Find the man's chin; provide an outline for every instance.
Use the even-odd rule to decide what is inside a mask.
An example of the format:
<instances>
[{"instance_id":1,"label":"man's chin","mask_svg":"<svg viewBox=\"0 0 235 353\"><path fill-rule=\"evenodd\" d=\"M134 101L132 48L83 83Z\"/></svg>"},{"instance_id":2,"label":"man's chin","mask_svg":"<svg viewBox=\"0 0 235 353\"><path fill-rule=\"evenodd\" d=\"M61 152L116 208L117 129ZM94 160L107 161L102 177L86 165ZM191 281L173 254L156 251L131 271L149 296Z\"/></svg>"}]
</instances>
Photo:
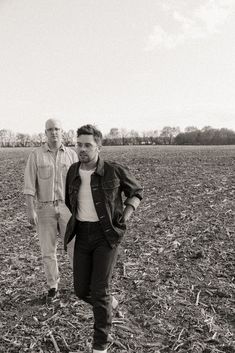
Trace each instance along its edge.
<instances>
[{"instance_id":1,"label":"man's chin","mask_svg":"<svg viewBox=\"0 0 235 353\"><path fill-rule=\"evenodd\" d=\"M79 160L83 162L88 162L89 161L87 156L79 156Z\"/></svg>"}]
</instances>

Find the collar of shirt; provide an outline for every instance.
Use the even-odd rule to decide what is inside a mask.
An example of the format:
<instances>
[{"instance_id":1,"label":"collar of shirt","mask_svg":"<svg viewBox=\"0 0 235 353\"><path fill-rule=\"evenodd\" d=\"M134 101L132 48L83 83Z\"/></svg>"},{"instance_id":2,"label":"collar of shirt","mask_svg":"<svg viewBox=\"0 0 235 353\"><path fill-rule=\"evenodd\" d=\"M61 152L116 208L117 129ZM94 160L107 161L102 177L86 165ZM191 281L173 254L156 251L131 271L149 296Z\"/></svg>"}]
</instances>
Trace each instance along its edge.
<instances>
[{"instance_id":1,"label":"collar of shirt","mask_svg":"<svg viewBox=\"0 0 235 353\"><path fill-rule=\"evenodd\" d=\"M45 152L52 151L49 146L47 142L43 145L43 148ZM62 150L65 151L65 147L62 143L58 150Z\"/></svg>"},{"instance_id":2,"label":"collar of shirt","mask_svg":"<svg viewBox=\"0 0 235 353\"><path fill-rule=\"evenodd\" d=\"M105 175L104 174L104 161L103 159L99 157L97 163L96 170L95 168L95 173L101 176ZM79 169L81 164L80 160L77 164L76 170L76 174L79 175Z\"/></svg>"}]
</instances>

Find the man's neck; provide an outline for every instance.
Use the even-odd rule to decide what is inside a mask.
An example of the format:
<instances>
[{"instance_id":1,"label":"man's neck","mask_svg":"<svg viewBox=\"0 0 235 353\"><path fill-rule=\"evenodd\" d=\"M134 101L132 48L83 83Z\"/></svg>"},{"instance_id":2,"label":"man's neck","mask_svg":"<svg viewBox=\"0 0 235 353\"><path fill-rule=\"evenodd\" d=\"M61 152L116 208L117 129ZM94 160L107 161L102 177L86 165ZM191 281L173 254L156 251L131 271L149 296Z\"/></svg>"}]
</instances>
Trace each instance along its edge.
<instances>
[{"instance_id":1,"label":"man's neck","mask_svg":"<svg viewBox=\"0 0 235 353\"><path fill-rule=\"evenodd\" d=\"M90 171L88 170L92 170L96 169L97 164L97 160L99 159L92 161L91 161L87 163L81 163L80 165L80 169Z\"/></svg>"},{"instance_id":2,"label":"man's neck","mask_svg":"<svg viewBox=\"0 0 235 353\"><path fill-rule=\"evenodd\" d=\"M56 151L60 148L61 144L60 142L53 143L49 143L48 141L48 145L50 149L50 150L55 151Z\"/></svg>"}]
</instances>

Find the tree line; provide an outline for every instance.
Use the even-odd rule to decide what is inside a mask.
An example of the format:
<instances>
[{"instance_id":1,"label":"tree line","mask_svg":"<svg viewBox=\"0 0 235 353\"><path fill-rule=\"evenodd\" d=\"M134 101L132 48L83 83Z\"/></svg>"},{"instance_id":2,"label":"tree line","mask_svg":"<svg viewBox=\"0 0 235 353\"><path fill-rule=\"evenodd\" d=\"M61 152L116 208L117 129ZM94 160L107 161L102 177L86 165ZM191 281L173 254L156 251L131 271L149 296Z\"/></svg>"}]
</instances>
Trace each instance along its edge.
<instances>
[{"instance_id":1,"label":"tree line","mask_svg":"<svg viewBox=\"0 0 235 353\"><path fill-rule=\"evenodd\" d=\"M129 131L125 129L111 128L108 134L104 135L103 145L174 145L172 144L181 145L228 145L235 144L235 131L226 128L216 129L210 126L206 126L201 129L193 126L189 126L184 129L184 132L181 132L179 127L175 127L165 126L161 131L155 130L151 130L140 133L134 130ZM0 147L28 147L39 146L46 141L46 137L44 133L32 134L33 135L22 133L15 133L7 129L0 129ZM73 129L68 131L63 131L63 140L65 145L70 146L74 146L76 143L76 133Z\"/></svg>"}]
</instances>

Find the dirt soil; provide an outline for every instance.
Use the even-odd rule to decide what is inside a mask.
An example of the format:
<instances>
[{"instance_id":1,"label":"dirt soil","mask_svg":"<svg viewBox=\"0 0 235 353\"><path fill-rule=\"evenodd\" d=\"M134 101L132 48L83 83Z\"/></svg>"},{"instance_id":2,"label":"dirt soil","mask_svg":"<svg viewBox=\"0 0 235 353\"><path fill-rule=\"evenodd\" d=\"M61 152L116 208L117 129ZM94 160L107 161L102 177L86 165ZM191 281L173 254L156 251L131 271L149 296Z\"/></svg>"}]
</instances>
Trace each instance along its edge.
<instances>
[{"instance_id":1,"label":"dirt soil","mask_svg":"<svg viewBox=\"0 0 235 353\"><path fill-rule=\"evenodd\" d=\"M162 353L174 352L189 353L204 353L235 352L234 336L235 310L234 282L235 278L234 253L235 213L235 147L205 147L144 146L140 147L104 147L103 156L127 165L144 186L144 199L129 223L127 233L122 245L113 280L113 292L119 301L119 311L114 314L112 336L109 352ZM36 231L28 224L24 199L22 193L24 168L30 149L0 149L0 237L1 241L0 258L0 353L10 353L89 352L92 340L93 320L91 308L76 298L73 292L72 273L60 242L58 248L58 255L61 275L60 296L54 303L46 302L43 296L46 291L45 281Z\"/></svg>"}]
</instances>

